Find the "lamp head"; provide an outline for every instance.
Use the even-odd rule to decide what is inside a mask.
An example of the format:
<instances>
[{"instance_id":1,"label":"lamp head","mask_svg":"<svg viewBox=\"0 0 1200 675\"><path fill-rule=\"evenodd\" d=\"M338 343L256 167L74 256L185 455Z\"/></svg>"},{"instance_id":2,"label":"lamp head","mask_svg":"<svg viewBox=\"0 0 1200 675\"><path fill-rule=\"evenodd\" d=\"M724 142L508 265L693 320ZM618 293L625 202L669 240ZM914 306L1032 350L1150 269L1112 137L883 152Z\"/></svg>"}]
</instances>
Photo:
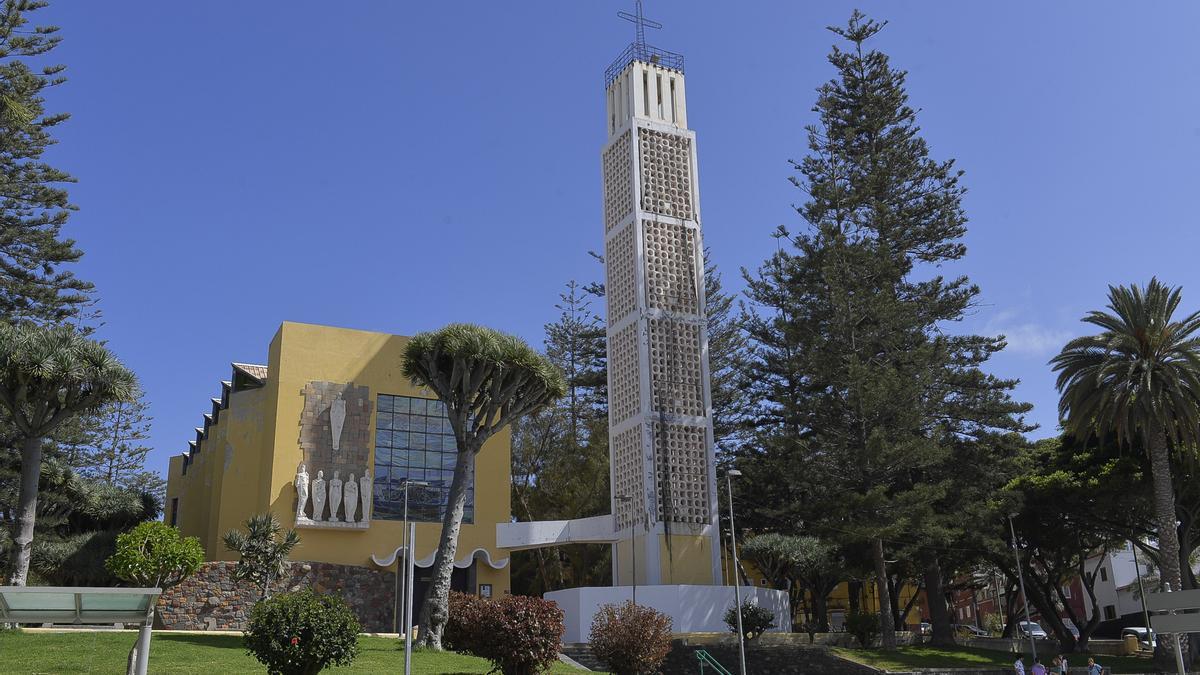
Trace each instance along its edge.
<instances>
[{"instance_id":1,"label":"lamp head","mask_svg":"<svg viewBox=\"0 0 1200 675\"><path fill-rule=\"evenodd\" d=\"M729 477L738 477L742 476L742 471L735 469L730 469L725 473Z\"/></svg>"}]
</instances>

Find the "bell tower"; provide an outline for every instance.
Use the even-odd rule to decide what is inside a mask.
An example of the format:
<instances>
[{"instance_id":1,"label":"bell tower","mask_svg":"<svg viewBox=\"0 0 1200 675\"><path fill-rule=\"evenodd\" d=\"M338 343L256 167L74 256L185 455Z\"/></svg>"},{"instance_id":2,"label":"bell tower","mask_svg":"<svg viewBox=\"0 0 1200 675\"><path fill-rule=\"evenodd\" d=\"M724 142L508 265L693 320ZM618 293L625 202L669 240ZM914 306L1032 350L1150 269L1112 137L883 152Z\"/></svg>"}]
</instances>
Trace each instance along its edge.
<instances>
[{"instance_id":1,"label":"bell tower","mask_svg":"<svg viewBox=\"0 0 1200 675\"><path fill-rule=\"evenodd\" d=\"M704 288L703 252L698 201L695 133L688 128L683 56L645 44L644 29L662 26L643 17L639 0L636 14L619 13L637 26L637 38L605 72L607 141L602 152L606 276L611 500L617 536L613 551L615 585L715 584L720 578L715 477Z\"/></svg>"}]
</instances>

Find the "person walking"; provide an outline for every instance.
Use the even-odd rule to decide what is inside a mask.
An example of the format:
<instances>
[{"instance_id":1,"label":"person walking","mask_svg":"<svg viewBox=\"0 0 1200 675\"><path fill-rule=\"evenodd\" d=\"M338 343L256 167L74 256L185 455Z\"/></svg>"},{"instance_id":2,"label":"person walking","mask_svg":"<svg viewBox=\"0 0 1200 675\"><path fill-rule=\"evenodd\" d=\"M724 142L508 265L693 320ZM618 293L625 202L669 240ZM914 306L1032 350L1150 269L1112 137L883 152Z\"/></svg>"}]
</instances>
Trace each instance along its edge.
<instances>
[{"instance_id":1,"label":"person walking","mask_svg":"<svg viewBox=\"0 0 1200 675\"><path fill-rule=\"evenodd\" d=\"M1060 656L1056 656L1052 661L1049 669L1049 673L1053 675L1062 675L1063 671L1062 664L1062 659Z\"/></svg>"},{"instance_id":2,"label":"person walking","mask_svg":"<svg viewBox=\"0 0 1200 675\"><path fill-rule=\"evenodd\" d=\"M1104 670L1103 667L1096 663L1094 658L1089 657L1087 665L1087 675L1103 675Z\"/></svg>"},{"instance_id":3,"label":"person walking","mask_svg":"<svg viewBox=\"0 0 1200 675\"><path fill-rule=\"evenodd\" d=\"M1069 672L1068 658L1066 654L1060 655L1062 672L1065 674Z\"/></svg>"},{"instance_id":4,"label":"person walking","mask_svg":"<svg viewBox=\"0 0 1200 675\"><path fill-rule=\"evenodd\" d=\"M1026 675L1026 672L1023 661L1023 656L1018 656L1013 665L1014 675Z\"/></svg>"},{"instance_id":5,"label":"person walking","mask_svg":"<svg viewBox=\"0 0 1200 675\"><path fill-rule=\"evenodd\" d=\"M1047 670L1045 666L1036 658L1030 672L1031 675L1047 675Z\"/></svg>"}]
</instances>

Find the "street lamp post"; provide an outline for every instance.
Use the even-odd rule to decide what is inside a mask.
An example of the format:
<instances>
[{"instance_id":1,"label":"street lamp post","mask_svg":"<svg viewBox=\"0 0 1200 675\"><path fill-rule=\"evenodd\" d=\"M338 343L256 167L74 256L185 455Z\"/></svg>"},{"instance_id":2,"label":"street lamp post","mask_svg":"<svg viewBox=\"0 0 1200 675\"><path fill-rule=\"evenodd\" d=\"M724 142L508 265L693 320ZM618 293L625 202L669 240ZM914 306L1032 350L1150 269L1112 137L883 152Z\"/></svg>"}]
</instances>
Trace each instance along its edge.
<instances>
[{"instance_id":1,"label":"street lamp post","mask_svg":"<svg viewBox=\"0 0 1200 675\"><path fill-rule=\"evenodd\" d=\"M404 612L401 622L404 630L405 656L404 674L411 674L411 638L412 576L413 555L410 547L415 541L415 531L412 537L409 536L408 509L408 490L410 486L427 487L429 482L412 480L406 477L400 480L403 488L403 528L402 547L404 551L405 559L403 593L401 600ZM397 569L397 578L402 573L398 564Z\"/></svg>"},{"instance_id":2,"label":"street lamp post","mask_svg":"<svg viewBox=\"0 0 1200 675\"><path fill-rule=\"evenodd\" d=\"M726 473L729 504L730 526L730 532L733 566L733 582L735 593L736 620L738 636L740 675L747 675L744 642L744 636L742 622L742 603L740 590L739 567L737 552L736 533L734 523L734 516L731 481L732 477L739 477L743 474L737 469L730 469Z\"/></svg>"},{"instance_id":3,"label":"street lamp post","mask_svg":"<svg viewBox=\"0 0 1200 675\"><path fill-rule=\"evenodd\" d=\"M630 528L631 536L632 581L632 602L636 606L636 590L637 586L636 573L636 531L631 524ZM622 503L628 503L632 505L633 497L627 494L623 494L615 498ZM619 544L618 544L614 563L617 571L619 572ZM632 507L631 509L631 523L632 521Z\"/></svg>"},{"instance_id":4,"label":"street lamp post","mask_svg":"<svg viewBox=\"0 0 1200 675\"><path fill-rule=\"evenodd\" d=\"M1037 655L1035 639L1033 634L1028 604L1028 599L1025 591L1017 541L1015 534L1015 527L1012 519L1013 517L1011 513L1008 518L1017 570L1024 609L1026 627L1028 631L1032 654L1032 658L1035 663L1037 662Z\"/></svg>"}]
</instances>

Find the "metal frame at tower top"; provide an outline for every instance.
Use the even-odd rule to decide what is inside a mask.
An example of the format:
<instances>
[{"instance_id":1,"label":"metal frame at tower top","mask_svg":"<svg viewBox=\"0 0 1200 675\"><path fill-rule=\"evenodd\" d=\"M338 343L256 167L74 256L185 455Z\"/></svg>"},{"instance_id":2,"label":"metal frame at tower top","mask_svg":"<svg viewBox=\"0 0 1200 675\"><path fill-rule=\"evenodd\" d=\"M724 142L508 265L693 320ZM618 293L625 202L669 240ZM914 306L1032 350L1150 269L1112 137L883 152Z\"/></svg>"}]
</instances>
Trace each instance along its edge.
<instances>
[{"instance_id":1,"label":"metal frame at tower top","mask_svg":"<svg viewBox=\"0 0 1200 675\"><path fill-rule=\"evenodd\" d=\"M643 61L682 73L684 68L684 57L679 54L648 45L645 40L645 28L662 29L662 23L648 19L643 15L642 0L636 0L635 13L621 11L617 13L618 17L635 24L635 41L627 47L605 71L605 89L632 61Z\"/></svg>"}]
</instances>

